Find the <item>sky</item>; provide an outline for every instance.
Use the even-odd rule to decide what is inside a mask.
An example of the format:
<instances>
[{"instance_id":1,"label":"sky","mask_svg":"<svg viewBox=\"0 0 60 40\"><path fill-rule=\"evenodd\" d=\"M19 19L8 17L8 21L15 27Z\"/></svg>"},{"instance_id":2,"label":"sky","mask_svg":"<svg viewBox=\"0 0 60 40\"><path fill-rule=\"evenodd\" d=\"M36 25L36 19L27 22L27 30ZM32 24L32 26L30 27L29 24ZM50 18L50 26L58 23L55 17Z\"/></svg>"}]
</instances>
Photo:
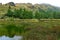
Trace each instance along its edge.
<instances>
[{"instance_id":1,"label":"sky","mask_svg":"<svg viewBox=\"0 0 60 40\"><path fill-rule=\"evenodd\" d=\"M3 4L10 2L19 3L30 3L34 4L38 3L39 4L44 3L49 4L60 7L60 0L0 0L0 3L4 3Z\"/></svg>"}]
</instances>

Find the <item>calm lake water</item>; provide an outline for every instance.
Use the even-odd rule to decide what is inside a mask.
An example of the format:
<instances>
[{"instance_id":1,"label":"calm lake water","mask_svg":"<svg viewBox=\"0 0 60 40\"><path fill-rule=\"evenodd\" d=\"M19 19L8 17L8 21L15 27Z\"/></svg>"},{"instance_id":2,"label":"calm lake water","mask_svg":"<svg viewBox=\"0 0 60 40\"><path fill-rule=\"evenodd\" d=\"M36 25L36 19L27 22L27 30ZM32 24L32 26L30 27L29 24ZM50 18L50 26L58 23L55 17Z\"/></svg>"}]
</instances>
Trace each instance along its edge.
<instances>
[{"instance_id":1,"label":"calm lake water","mask_svg":"<svg viewBox=\"0 0 60 40\"><path fill-rule=\"evenodd\" d=\"M22 40L22 36L15 36L12 38L6 36L2 36L1 35L0 40Z\"/></svg>"}]
</instances>

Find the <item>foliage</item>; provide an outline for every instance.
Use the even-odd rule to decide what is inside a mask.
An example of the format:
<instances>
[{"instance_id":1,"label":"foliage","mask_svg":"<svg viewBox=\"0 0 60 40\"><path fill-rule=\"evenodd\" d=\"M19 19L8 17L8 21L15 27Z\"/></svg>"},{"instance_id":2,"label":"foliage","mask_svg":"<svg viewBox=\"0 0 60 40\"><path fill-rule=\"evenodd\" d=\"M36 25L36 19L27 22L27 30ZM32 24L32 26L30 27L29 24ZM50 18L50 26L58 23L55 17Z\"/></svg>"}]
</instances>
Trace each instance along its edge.
<instances>
[{"instance_id":1,"label":"foliage","mask_svg":"<svg viewBox=\"0 0 60 40\"><path fill-rule=\"evenodd\" d=\"M44 10L40 9L40 11L35 11L35 12L32 10L28 10L24 8L16 9L15 9L12 11L10 7L9 8L6 14L5 15L9 17L12 17L22 19L35 19L33 18L38 19L60 19L60 12L56 12L56 11L49 10L45 12Z\"/></svg>"},{"instance_id":2,"label":"foliage","mask_svg":"<svg viewBox=\"0 0 60 40\"><path fill-rule=\"evenodd\" d=\"M20 8L19 10L15 9L14 11L11 11L9 8L8 11L5 15L9 17L11 17L23 19L32 19L33 18L33 14L32 11L29 11L25 9Z\"/></svg>"}]
</instances>

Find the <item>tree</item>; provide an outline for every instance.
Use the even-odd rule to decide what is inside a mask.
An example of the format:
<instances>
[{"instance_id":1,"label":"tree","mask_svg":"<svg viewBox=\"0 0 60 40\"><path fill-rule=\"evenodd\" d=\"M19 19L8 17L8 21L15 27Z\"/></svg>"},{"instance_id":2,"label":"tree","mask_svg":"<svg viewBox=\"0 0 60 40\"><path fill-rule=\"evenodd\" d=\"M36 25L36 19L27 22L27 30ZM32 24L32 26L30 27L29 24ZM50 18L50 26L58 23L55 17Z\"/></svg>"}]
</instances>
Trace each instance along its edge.
<instances>
[{"instance_id":1,"label":"tree","mask_svg":"<svg viewBox=\"0 0 60 40\"><path fill-rule=\"evenodd\" d=\"M13 16L13 13L9 8L8 11L6 15L6 16L11 17Z\"/></svg>"},{"instance_id":2,"label":"tree","mask_svg":"<svg viewBox=\"0 0 60 40\"><path fill-rule=\"evenodd\" d=\"M7 12L4 16L12 17L13 15L13 11L11 11L11 7L9 5L9 8Z\"/></svg>"},{"instance_id":3,"label":"tree","mask_svg":"<svg viewBox=\"0 0 60 40\"><path fill-rule=\"evenodd\" d=\"M26 19L32 19L33 17L33 13L34 12L30 11L24 9L23 14L23 18Z\"/></svg>"},{"instance_id":4,"label":"tree","mask_svg":"<svg viewBox=\"0 0 60 40\"><path fill-rule=\"evenodd\" d=\"M54 18L56 19L60 19L60 12L55 12L54 15L55 15Z\"/></svg>"},{"instance_id":5,"label":"tree","mask_svg":"<svg viewBox=\"0 0 60 40\"><path fill-rule=\"evenodd\" d=\"M14 18L19 18L20 16L19 10L16 10L15 8L13 15Z\"/></svg>"},{"instance_id":6,"label":"tree","mask_svg":"<svg viewBox=\"0 0 60 40\"><path fill-rule=\"evenodd\" d=\"M41 14L40 13L36 11L35 13L35 17L36 19L40 19L41 18Z\"/></svg>"}]
</instances>

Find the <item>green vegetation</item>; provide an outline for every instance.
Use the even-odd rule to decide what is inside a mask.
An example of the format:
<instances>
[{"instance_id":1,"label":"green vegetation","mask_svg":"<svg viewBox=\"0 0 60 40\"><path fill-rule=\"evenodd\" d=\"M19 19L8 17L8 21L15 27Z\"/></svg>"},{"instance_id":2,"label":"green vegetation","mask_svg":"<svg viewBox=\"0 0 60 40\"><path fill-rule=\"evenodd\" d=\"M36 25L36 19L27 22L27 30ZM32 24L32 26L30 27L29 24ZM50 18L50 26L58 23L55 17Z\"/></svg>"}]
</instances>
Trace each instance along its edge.
<instances>
[{"instance_id":1,"label":"green vegetation","mask_svg":"<svg viewBox=\"0 0 60 40\"><path fill-rule=\"evenodd\" d=\"M15 35L22 35L23 36L23 40L60 40L60 8L59 7L55 7L51 5L47 4L37 4L33 5L30 3L25 4L27 3L19 3L21 4L17 3L19 4L13 4L15 3L11 2L0 6L0 36L5 35L11 37L13 37Z\"/></svg>"},{"instance_id":2,"label":"green vegetation","mask_svg":"<svg viewBox=\"0 0 60 40\"><path fill-rule=\"evenodd\" d=\"M13 12L9 6L9 9L8 10L4 17L6 16L9 17L17 18L22 19L60 19L60 12L54 12L56 11L51 12L53 11L47 11L47 12L40 10L42 11L35 11L37 12L31 11L29 11L24 8L20 8L19 10L17 9L16 8Z\"/></svg>"}]
</instances>

